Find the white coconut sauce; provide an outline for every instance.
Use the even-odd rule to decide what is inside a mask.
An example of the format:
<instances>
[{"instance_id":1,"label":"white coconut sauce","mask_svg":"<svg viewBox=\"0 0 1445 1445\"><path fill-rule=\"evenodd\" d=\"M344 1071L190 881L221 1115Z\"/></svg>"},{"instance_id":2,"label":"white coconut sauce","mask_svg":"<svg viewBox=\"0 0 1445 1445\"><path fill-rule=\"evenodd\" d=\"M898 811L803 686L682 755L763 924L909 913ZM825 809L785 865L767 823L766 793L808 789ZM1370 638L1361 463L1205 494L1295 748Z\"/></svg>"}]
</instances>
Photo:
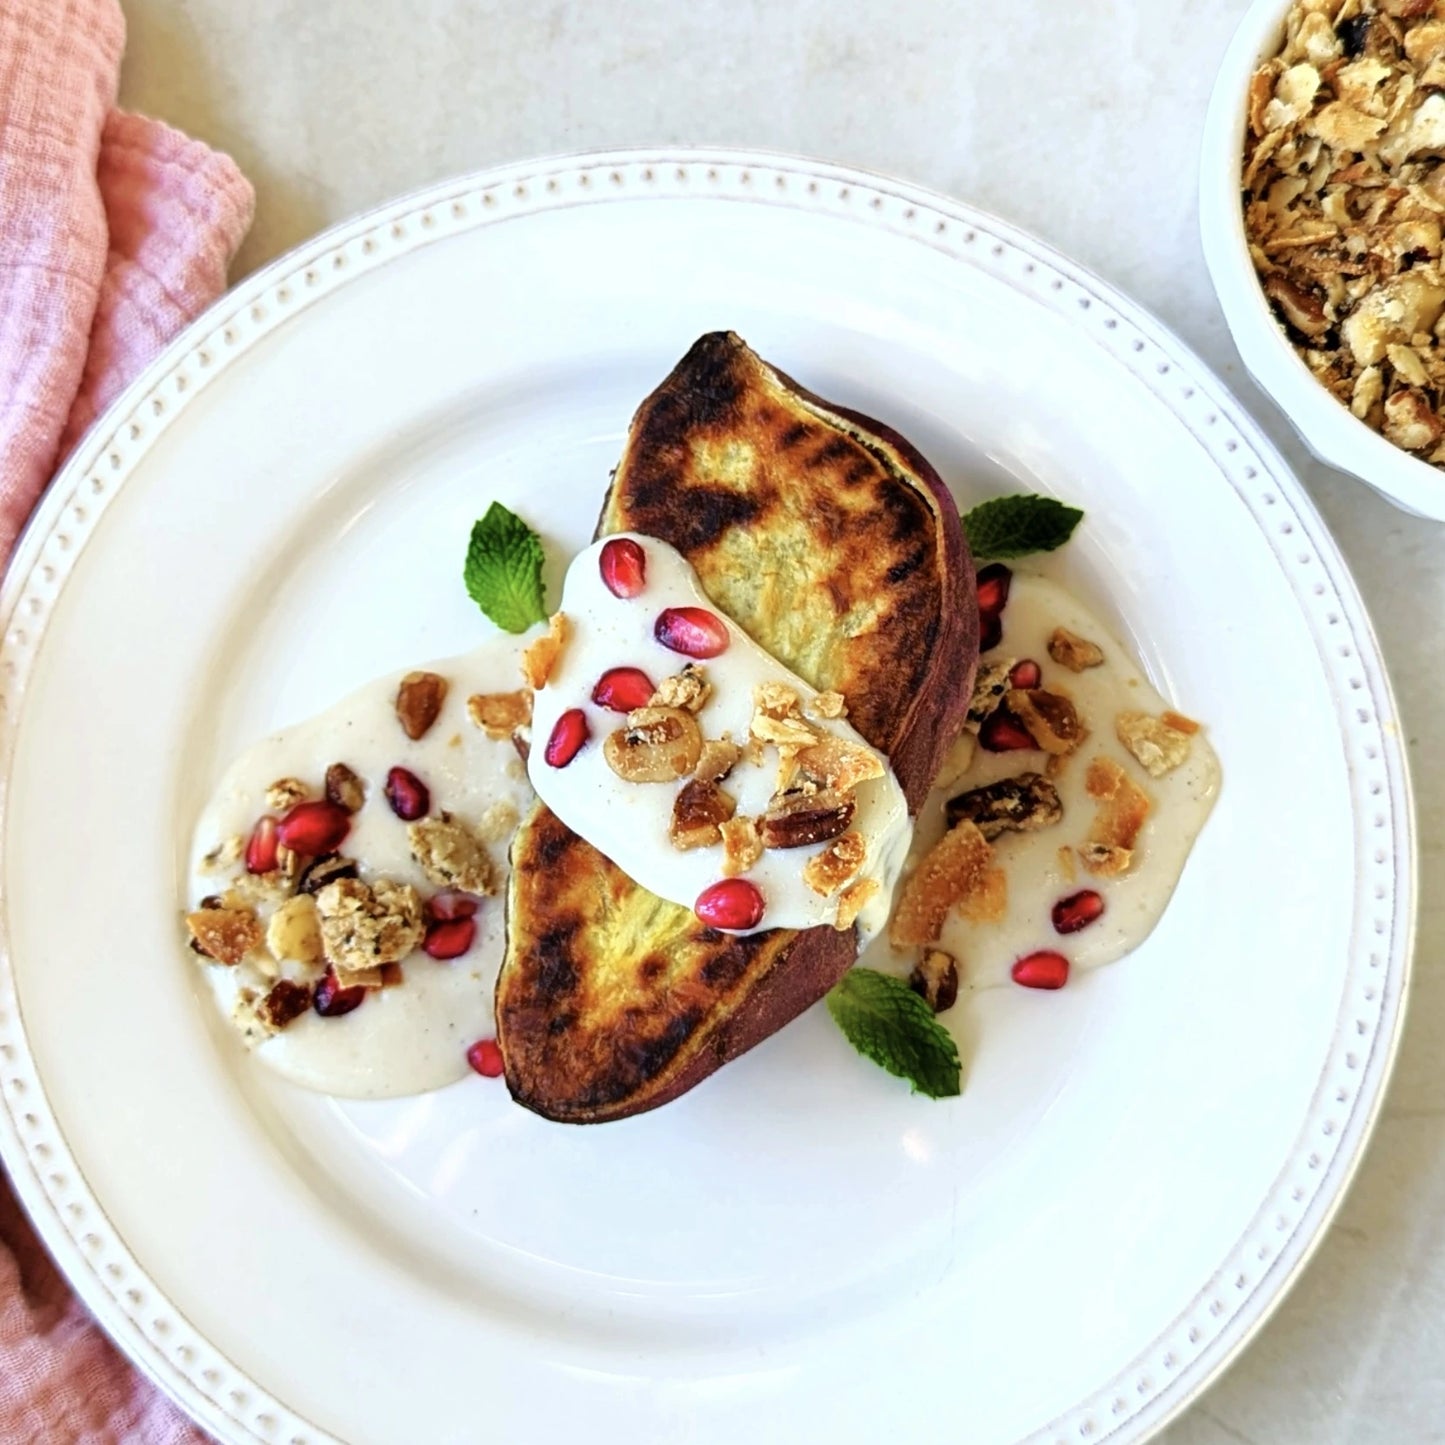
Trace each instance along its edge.
<instances>
[{"instance_id":1,"label":"white coconut sauce","mask_svg":"<svg viewBox=\"0 0 1445 1445\"><path fill-rule=\"evenodd\" d=\"M245 871L241 862L220 873L203 869L205 855L229 837L248 836L265 807L265 792L277 779L299 778L319 797L328 765L342 761L364 780L368 795L339 851L358 862L363 881L384 877L415 886L424 899L438 892L410 856L406 824L391 811L383 792L387 772L397 764L412 771L431 790L431 817L443 809L474 827L498 803L523 815L533 800L523 765L510 739L494 740L468 718L466 700L473 693L511 692L522 685L518 662L523 640L499 636L463 656L427 667L449 681L449 689L439 717L419 741L407 738L394 707L401 673L390 674L359 689L324 713L273 735L248 750L228 770L195 829L188 893L192 908L209 895L223 894L229 881ZM348 1014L327 1018L309 1010L279 1032L256 1042L255 1053L264 1063L301 1086L348 1097L395 1097L439 1088L467 1074L467 1046L493 1032L492 990L504 951L508 834L489 844L497 891L480 904L472 948L454 960L441 962L415 950L403 963L404 983L369 992L361 1005ZM230 967L195 959L207 971L217 1005L230 1022L243 987L264 994L272 982L250 959ZM281 972L298 978L302 971L286 963ZM273 905L259 907L264 922Z\"/></svg>"}]
</instances>

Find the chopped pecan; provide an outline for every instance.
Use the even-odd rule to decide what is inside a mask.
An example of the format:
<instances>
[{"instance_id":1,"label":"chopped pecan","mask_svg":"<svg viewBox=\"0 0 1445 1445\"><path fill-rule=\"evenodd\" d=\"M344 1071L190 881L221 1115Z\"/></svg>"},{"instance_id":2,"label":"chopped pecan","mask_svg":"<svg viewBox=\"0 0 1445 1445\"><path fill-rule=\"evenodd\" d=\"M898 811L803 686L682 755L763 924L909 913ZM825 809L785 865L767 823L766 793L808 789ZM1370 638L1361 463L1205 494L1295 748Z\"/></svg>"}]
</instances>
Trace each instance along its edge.
<instances>
[{"instance_id":1,"label":"chopped pecan","mask_svg":"<svg viewBox=\"0 0 1445 1445\"><path fill-rule=\"evenodd\" d=\"M867 846L863 836L856 832L849 832L833 840L805 864L802 875L805 883L811 890L823 896L828 896L836 892L860 870L866 858Z\"/></svg>"},{"instance_id":2,"label":"chopped pecan","mask_svg":"<svg viewBox=\"0 0 1445 1445\"><path fill-rule=\"evenodd\" d=\"M1098 645L1061 626L1055 628L1047 643L1049 655L1054 661L1076 673L1101 665L1105 660L1103 651Z\"/></svg>"},{"instance_id":3,"label":"chopped pecan","mask_svg":"<svg viewBox=\"0 0 1445 1445\"><path fill-rule=\"evenodd\" d=\"M521 669L527 685L535 691L545 686L570 635L570 621L564 613L558 612L549 617L547 633L528 646L523 652L521 658Z\"/></svg>"},{"instance_id":4,"label":"chopped pecan","mask_svg":"<svg viewBox=\"0 0 1445 1445\"><path fill-rule=\"evenodd\" d=\"M1025 772L965 792L949 800L946 806L946 818L950 828L965 818L975 823L985 838L990 841L1007 831L1034 831L1058 823L1064 813L1056 787L1038 772Z\"/></svg>"},{"instance_id":5,"label":"chopped pecan","mask_svg":"<svg viewBox=\"0 0 1445 1445\"><path fill-rule=\"evenodd\" d=\"M1041 749L1054 755L1065 755L1074 751L1087 735L1074 705L1068 697L1042 688L1025 690L1012 689L1006 694L1005 705L1018 719Z\"/></svg>"},{"instance_id":6,"label":"chopped pecan","mask_svg":"<svg viewBox=\"0 0 1445 1445\"><path fill-rule=\"evenodd\" d=\"M247 953L261 945L263 938L262 928L254 910L248 907L221 906L201 909L187 915L185 920L196 951L217 962L229 965L239 964Z\"/></svg>"},{"instance_id":7,"label":"chopped pecan","mask_svg":"<svg viewBox=\"0 0 1445 1445\"><path fill-rule=\"evenodd\" d=\"M674 800L669 836L674 846L683 850L715 844L721 840L721 825L734 816L737 802L715 782L693 779L685 784Z\"/></svg>"},{"instance_id":8,"label":"chopped pecan","mask_svg":"<svg viewBox=\"0 0 1445 1445\"><path fill-rule=\"evenodd\" d=\"M433 725L440 713L449 689L448 681L438 674L426 671L414 671L404 676L400 683L395 701L395 711L403 730L411 740L420 740Z\"/></svg>"},{"instance_id":9,"label":"chopped pecan","mask_svg":"<svg viewBox=\"0 0 1445 1445\"><path fill-rule=\"evenodd\" d=\"M328 766L325 778L325 794L328 800L350 813L358 812L365 803L366 793L365 786L360 777L345 763L337 762Z\"/></svg>"},{"instance_id":10,"label":"chopped pecan","mask_svg":"<svg viewBox=\"0 0 1445 1445\"><path fill-rule=\"evenodd\" d=\"M811 793L783 793L775 795L757 822L764 847L771 849L784 849L811 845L837 837L848 830L856 811L856 802L850 795L827 789Z\"/></svg>"},{"instance_id":11,"label":"chopped pecan","mask_svg":"<svg viewBox=\"0 0 1445 1445\"><path fill-rule=\"evenodd\" d=\"M1141 712L1123 712L1115 718L1115 730L1119 740L1152 777L1161 777L1184 762L1190 753L1191 734L1188 730L1175 728L1165 717L1157 717Z\"/></svg>"},{"instance_id":12,"label":"chopped pecan","mask_svg":"<svg viewBox=\"0 0 1445 1445\"><path fill-rule=\"evenodd\" d=\"M493 740L503 740L530 724L533 710L533 692L527 687L510 692L472 695L467 701L468 715L475 726L482 728Z\"/></svg>"},{"instance_id":13,"label":"chopped pecan","mask_svg":"<svg viewBox=\"0 0 1445 1445\"><path fill-rule=\"evenodd\" d=\"M976 825L966 820L951 828L928 852L905 883L890 928L890 940L898 947L929 945L937 941L948 912L989 885L987 880L993 866L993 849Z\"/></svg>"},{"instance_id":14,"label":"chopped pecan","mask_svg":"<svg viewBox=\"0 0 1445 1445\"><path fill-rule=\"evenodd\" d=\"M712 695L713 689L702 670L692 663L687 663L680 673L664 678L649 701L649 706L679 708L695 713L699 712Z\"/></svg>"},{"instance_id":15,"label":"chopped pecan","mask_svg":"<svg viewBox=\"0 0 1445 1445\"><path fill-rule=\"evenodd\" d=\"M945 951L934 949L924 949L909 978L909 986L926 1001L935 1013L945 1012L956 1003L959 986L959 974L956 960Z\"/></svg>"}]
</instances>

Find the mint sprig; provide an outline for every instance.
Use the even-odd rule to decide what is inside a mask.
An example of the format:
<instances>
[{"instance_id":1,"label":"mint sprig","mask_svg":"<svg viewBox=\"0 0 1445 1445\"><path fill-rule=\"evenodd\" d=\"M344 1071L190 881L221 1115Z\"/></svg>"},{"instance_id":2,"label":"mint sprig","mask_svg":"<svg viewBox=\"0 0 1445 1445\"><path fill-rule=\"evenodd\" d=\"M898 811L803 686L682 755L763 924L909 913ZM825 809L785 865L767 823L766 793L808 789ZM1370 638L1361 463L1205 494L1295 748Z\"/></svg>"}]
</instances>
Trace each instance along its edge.
<instances>
[{"instance_id":1,"label":"mint sprig","mask_svg":"<svg viewBox=\"0 0 1445 1445\"><path fill-rule=\"evenodd\" d=\"M867 968L854 968L825 996L828 1010L852 1046L890 1073L908 1080L915 1091L936 1099L961 1093L961 1064L954 1039L936 1019L930 1006L901 979Z\"/></svg>"},{"instance_id":2,"label":"mint sprig","mask_svg":"<svg viewBox=\"0 0 1445 1445\"><path fill-rule=\"evenodd\" d=\"M547 617L542 571L544 554L539 535L500 502L493 502L485 515L473 525L464 567L464 580L469 595L497 626L510 633L521 633Z\"/></svg>"},{"instance_id":3,"label":"mint sprig","mask_svg":"<svg viewBox=\"0 0 1445 1445\"><path fill-rule=\"evenodd\" d=\"M970 510L961 520L975 561L1014 559L1032 553L1054 551L1068 541L1084 514L1081 510L1036 494L1003 496L984 502Z\"/></svg>"}]
</instances>

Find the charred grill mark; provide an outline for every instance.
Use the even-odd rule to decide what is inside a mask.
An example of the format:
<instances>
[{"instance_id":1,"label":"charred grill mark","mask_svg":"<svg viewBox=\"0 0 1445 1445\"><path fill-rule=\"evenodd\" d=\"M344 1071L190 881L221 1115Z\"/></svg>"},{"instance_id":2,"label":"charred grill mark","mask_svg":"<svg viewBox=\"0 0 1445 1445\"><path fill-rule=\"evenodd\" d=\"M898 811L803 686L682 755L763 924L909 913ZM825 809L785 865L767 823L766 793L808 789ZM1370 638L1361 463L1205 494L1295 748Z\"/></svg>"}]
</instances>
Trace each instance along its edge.
<instances>
[{"instance_id":1,"label":"charred grill mark","mask_svg":"<svg viewBox=\"0 0 1445 1445\"><path fill-rule=\"evenodd\" d=\"M813 429L805 423L800 421L795 421L784 430L778 437L778 442L781 449L789 450L798 445L812 435Z\"/></svg>"},{"instance_id":2,"label":"charred grill mark","mask_svg":"<svg viewBox=\"0 0 1445 1445\"><path fill-rule=\"evenodd\" d=\"M809 470L827 466L852 454L855 446L845 437L835 434L831 439L805 460L804 464Z\"/></svg>"},{"instance_id":3,"label":"charred grill mark","mask_svg":"<svg viewBox=\"0 0 1445 1445\"><path fill-rule=\"evenodd\" d=\"M575 991L578 981L578 975L571 957L571 944L578 927L574 921L550 929L537 940L534 953L536 959L535 978L535 991L542 1000L556 1001Z\"/></svg>"},{"instance_id":4,"label":"charred grill mark","mask_svg":"<svg viewBox=\"0 0 1445 1445\"><path fill-rule=\"evenodd\" d=\"M851 464L843 473L842 481L845 486L855 486L863 482L873 480L876 474L874 466L866 460L860 458Z\"/></svg>"},{"instance_id":5,"label":"charred grill mark","mask_svg":"<svg viewBox=\"0 0 1445 1445\"><path fill-rule=\"evenodd\" d=\"M668 542L686 555L706 551L731 529L751 525L768 504L766 499L719 488L694 486L672 488L667 504L650 508L644 507L640 495L629 510L631 523L639 530Z\"/></svg>"},{"instance_id":6,"label":"charred grill mark","mask_svg":"<svg viewBox=\"0 0 1445 1445\"><path fill-rule=\"evenodd\" d=\"M655 953L643 958L640 962L637 970L639 982L645 986L652 985L662 978L667 970L667 963L665 959Z\"/></svg>"},{"instance_id":7,"label":"charred grill mark","mask_svg":"<svg viewBox=\"0 0 1445 1445\"><path fill-rule=\"evenodd\" d=\"M623 1057L619 1062L618 1073L622 1076L625 1092L629 1092L637 1080L651 1078L666 1067L700 1024L704 1015L698 1009L688 1009L670 1020L664 1029L652 1037L641 1037L630 1033L622 1044Z\"/></svg>"},{"instance_id":8,"label":"charred grill mark","mask_svg":"<svg viewBox=\"0 0 1445 1445\"><path fill-rule=\"evenodd\" d=\"M907 557L889 567L886 576L888 581L894 584L901 583L920 568L926 560L926 549L919 545Z\"/></svg>"}]
</instances>

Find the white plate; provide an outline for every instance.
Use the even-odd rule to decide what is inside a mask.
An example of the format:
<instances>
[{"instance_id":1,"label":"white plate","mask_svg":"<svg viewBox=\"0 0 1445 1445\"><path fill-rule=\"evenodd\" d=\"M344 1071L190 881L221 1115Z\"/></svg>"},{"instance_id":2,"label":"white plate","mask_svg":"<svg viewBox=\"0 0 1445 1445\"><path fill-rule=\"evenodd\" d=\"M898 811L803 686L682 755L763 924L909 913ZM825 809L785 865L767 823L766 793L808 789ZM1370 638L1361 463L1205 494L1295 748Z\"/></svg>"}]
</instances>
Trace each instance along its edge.
<instances>
[{"instance_id":1,"label":"white plate","mask_svg":"<svg viewBox=\"0 0 1445 1445\"><path fill-rule=\"evenodd\" d=\"M896 182L776 156L691 152L589 156L498 170L417 196L344 226L251 279L164 355L106 417L62 476L21 547L3 595L4 965L0 991L0 1142L15 1183L63 1267L122 1347L224 1441L681 1440L1139 1441L1184 1405L1251 1335L1309 1254L1355 1167L1388 1074L1405 1000L1413 901L1411 812L1393 705L1370 627L1338 553L1286 467L1198 362L1137 309L1048 249L968 207ZM1211 724L1225 789L1163 926L1138 954L1056 995L995 990L959 1012L969 1076L961 1101L926 1102L851 1054L819 1009L663 1111L591 1130L545 1124L479 1078L417 1101L340 1105L264 1079L214 1023L176 931L184 838L223 761L262 730L313 711L369 675L467 647L480 633L458 575L469 523L497 495L545 531L554 575L588 535L631 411L701 330L728 325L813 389L897 425L969 496L1040 486L1089 509L1069 565L1168 694Z\"/></svg>"}]
</instances>

